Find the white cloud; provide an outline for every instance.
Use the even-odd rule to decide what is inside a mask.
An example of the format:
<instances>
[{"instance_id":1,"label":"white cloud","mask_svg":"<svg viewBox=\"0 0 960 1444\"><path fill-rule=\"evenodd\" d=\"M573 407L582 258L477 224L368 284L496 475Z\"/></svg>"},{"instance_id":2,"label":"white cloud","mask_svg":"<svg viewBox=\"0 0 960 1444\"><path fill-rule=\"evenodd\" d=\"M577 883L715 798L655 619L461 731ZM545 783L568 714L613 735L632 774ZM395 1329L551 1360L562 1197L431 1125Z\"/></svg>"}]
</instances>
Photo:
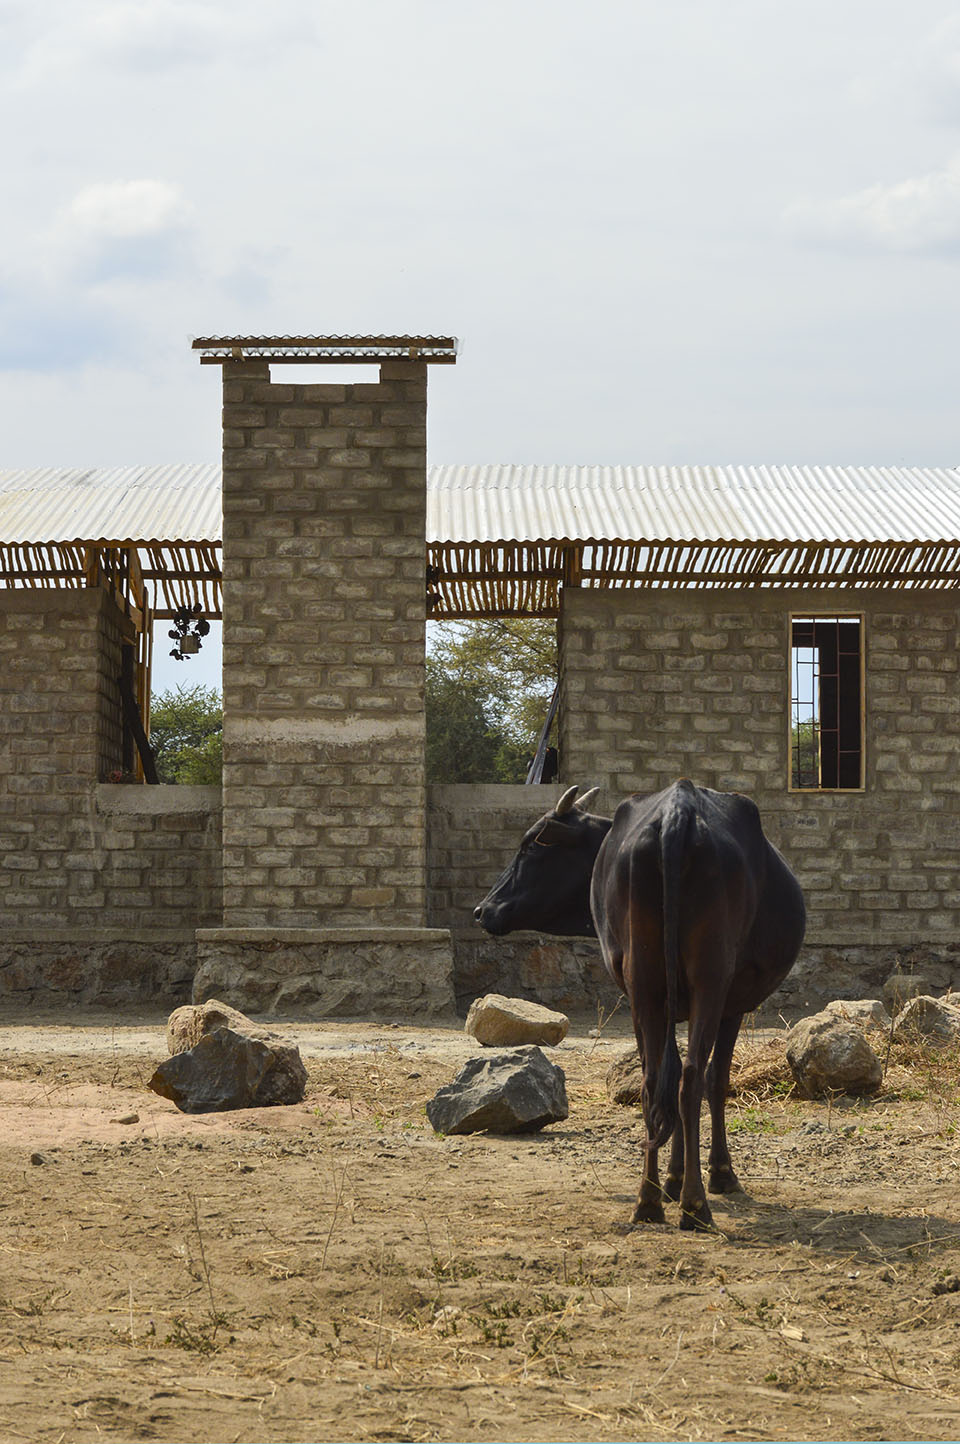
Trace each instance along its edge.
<instances>
[{"instance_id":1,"label":"white cloud","mask_svg":"<svg viewBox=\"0 0 960 1444\"><path fill-rule=\"evenodd\" d=\"M82 235L115 239L127 239L150 236L181 227L189 219L190 209L179 187L158 180L141 179L91 184L78 192L66 208L63 219L67 227Z\"/></svg>"},{"instance_id":2,"label":"white cloud","mask_svg":"<svg viewBox=\"0 0 960 1444\"><path fill-rule=\"evenodd\" d=\"M949 253L960 252L960 157L944 168L886 185L874 185L837 199L804 199L793 203L783 212L786 225L803 239L839 248L891 252Z\"/></svg>"},{"instance_id":3,"label":"white cloud","mask_svg":"<svg viewBox=\"0 0 960 1444\"><path fill-rule=\"evenodd\" d=\"M113 0L46 0L44 7L35 6L34 28L22 48L22 80L29 83L49 82L52 73L102 67L112 74L158 75L182 67L241 61L257 62L288 47L314 43L318 29L309 4L294 3L284 14L255 0Z\"/></svg>"},{"instance_id":4,"label":"white cloud","mask_svg":"<svg viewBox=\"0 0 960 1444\"><path fill-rule=\"evenodd\" d=\"M152 178L91 184L78 191L59 215L52 231L49 258L54 272L86 284L104 284L116 279L134 277L144 280L168 276L193 264L195 239L191 226L192 210L179 187Z\"/></svg>"}]
</instances>

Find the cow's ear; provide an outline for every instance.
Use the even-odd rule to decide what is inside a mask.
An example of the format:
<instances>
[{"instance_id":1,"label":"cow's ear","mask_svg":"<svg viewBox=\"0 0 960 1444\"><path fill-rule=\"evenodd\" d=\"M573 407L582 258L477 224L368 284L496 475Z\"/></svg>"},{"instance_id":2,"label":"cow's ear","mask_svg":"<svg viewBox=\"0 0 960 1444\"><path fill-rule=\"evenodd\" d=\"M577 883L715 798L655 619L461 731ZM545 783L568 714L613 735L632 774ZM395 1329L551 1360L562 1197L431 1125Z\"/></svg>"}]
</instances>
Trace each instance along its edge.
<instances>
[{"instance_id":1,"label":"cow's ear","mask_svg":"<svg viewBox=\"0 0 960 1444\"><path fill-rule=\"evenodd\" d=\"M535 836L534 841L542 846L550 846L568 844L575 840L575 831L567 825L555 819L547 818L539 832Z\"/></svg>"}]
</instances>

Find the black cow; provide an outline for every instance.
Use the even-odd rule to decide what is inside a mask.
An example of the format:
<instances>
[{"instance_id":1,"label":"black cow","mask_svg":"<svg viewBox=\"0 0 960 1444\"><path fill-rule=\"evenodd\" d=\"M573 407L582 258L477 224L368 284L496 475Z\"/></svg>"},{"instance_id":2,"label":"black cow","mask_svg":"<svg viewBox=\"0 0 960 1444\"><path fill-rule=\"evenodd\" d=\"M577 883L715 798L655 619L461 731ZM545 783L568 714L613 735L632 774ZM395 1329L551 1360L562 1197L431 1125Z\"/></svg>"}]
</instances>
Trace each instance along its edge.
<instances>
[{"instance_id":1,"label":"black cow","mask_svg":"<svg viewBox=\"0 0 960 1444\"><path fill-rule=\"evenodd\" d=\"M664 1221L663 1198L681 1201L681 1229L704 1228L712 1223L700 1167L700 1108L705 1086L713 1119L708 1181L712 1193L738 1190L726 1138L724 1110L732 1053L743 1015L757 1007L785 978L797 956L804 933L805 911L800 885L776 848L764 837L757 806L745 796L699 788L685 778L653 797L632 796L620 804L612 821L585 811L597 788L575 802L575 786L525 834L517 855L473 915L493 935L525 928L565 936L598 935L607 969L630 1002L638 1048L644 1064L642 1099L646 1131L645 1166L633 1221ZM658 1150L673 1138L665 1184L658 1183ZM681 1066L674 1024L689 1023L686 1059Z\"/></svg>"}]
</instances>

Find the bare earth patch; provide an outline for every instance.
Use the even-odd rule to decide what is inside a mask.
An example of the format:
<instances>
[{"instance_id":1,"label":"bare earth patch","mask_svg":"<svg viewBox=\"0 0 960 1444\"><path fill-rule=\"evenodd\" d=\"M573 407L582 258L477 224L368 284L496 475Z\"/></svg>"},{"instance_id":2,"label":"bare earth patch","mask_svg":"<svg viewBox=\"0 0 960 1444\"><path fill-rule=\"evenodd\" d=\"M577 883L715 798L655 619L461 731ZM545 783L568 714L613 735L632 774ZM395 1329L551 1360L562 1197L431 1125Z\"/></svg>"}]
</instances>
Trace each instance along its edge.
<instances>
[{"instance_id":1,"label":"bare earth patch","mask_svg":"<svg viewBox=\"0 0 960 1444\"><path fill-rule=\"evenodd\" d=\"M956 1438L960 1433L960 1205L956 1059L902 1050L891 1058L886 1089L873 1101L796 1102L767 1042L744 1045L743 1087L729 1103L732 1150L745 1193L712 1199L717 1235L680 1234L674 1224L627 1228L639 1173L639 1116L607 1101L603 1078L628 1039L588 1039L586 1022L550 1054L566 1071L571 1117L535 1136L441 1138L428 1127L423 1105L477 1047L456 1030L285 1024L300 1044L311 1077L303 1105L188 1117L144 1087L164 1053L164 1016L114 1019L79 1016L12 1021L0 1028L0 1430L4 1441L185 1440L576 1440L736 1438Z\"/></svg>"}]
</instances>

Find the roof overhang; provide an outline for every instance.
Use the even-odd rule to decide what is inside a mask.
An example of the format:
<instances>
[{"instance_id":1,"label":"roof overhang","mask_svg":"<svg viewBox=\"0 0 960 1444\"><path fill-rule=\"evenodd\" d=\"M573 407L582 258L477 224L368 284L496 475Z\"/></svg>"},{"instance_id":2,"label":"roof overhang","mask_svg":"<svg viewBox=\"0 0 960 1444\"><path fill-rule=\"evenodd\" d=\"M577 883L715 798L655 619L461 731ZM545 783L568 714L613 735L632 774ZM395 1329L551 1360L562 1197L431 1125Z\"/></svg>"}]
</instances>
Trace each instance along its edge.
<instances>
[{"instance_id":1,"label":"roof overhang","mask_svg":"<svg viewBox=\"0 0 960 1444\"><path fill-rule=\"evenodd\" d=\"M428 469L427 582L429 616L557 615L563 586L591 588L956 588L960 583L960 471L916 468L619 468L489 466ZM169 616L181 606L199 603L208 617L220 616L221 556L220 467L211 465L0 472L0 586L83 586L91 571L91 552L136 552L142 578L153 589L156 615Z\"/></svg>"}]
</instances>

